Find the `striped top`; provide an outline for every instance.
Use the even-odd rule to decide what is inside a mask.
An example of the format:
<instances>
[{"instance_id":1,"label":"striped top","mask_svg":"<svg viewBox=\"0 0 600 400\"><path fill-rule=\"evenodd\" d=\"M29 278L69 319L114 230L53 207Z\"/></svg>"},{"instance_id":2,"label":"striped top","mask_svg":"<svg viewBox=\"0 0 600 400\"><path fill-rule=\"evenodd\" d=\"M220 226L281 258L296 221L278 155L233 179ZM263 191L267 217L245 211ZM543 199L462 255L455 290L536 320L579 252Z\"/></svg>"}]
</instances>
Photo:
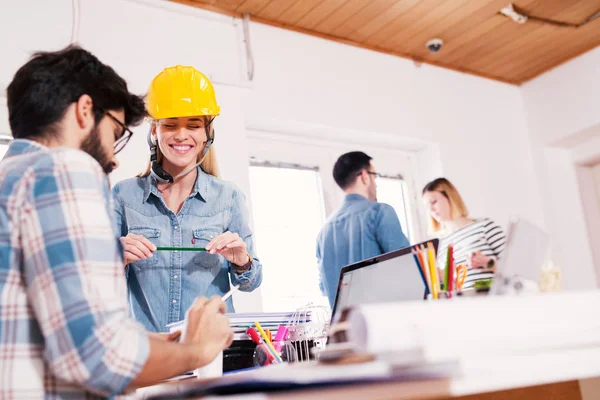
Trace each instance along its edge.
<instances>
[{"instance_id":1,"label":"striped top","mask_svg":"<svg viewBox=\"0 0 600 400\"><path fill-rule=\"evenodd\" d=\"M454 261L456 266L461 264L468 265L468 259L471 253L479 251L484 255L489 257L500 258L505 247L506 237L504 232L501 227L489 218L482 218L462 227L449 235L445 237L441 238L438 251L438 264L441 269L446 268L448 245L452 244L454 247ZM481 272L484 270L480 268L478 269L469 269L463 286L463 290L472 288L475 282L482 280L493 278L493 272Z\"/></svg>"}]
</instances>

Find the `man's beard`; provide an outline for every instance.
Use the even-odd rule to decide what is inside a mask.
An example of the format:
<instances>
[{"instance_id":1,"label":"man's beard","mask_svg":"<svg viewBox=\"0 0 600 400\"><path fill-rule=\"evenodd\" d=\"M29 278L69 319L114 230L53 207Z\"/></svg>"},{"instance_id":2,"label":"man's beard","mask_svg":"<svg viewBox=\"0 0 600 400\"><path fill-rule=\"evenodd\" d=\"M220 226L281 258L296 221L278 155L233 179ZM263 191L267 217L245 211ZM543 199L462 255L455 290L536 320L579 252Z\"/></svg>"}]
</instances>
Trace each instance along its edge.
<instances>
[{"instance_id":1,"label":"man's beard","mask_svg":"<svg viewBox=\"0 0 600 400\"><path fill-rule=\"evenodd\" d=\"M83 142L81 146L81 149L86 152L99 162L101 166L106 174L109 174L114 169L114 165L102 147L97 126L95 126L88 136Z\"/></svg>"}]
</instances>

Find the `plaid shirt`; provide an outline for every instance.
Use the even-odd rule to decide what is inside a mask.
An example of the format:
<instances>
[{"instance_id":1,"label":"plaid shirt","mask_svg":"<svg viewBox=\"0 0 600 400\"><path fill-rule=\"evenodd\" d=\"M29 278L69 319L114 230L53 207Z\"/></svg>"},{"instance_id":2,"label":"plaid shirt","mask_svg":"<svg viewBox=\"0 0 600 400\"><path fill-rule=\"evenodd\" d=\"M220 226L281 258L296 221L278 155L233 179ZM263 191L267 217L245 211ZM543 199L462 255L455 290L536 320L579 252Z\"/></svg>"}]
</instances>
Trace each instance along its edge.
<instances>
[{"instance_id":1,"label":"plaid shirt","mask_svg":"<svg viewBox=\"0 0 600 400\"><path fill-rule=\"evenodd\" d=\"M64 148L49 149L29 140L14 140L0 165L0 399L69 398L89 398L111 396L121 393L134 377L140 373L149 353L148 335L143 328L128 317L123 262L113 223L113 208L108 181L99 164L87 154L79 150Z\"/></svg>"}]
</instances>

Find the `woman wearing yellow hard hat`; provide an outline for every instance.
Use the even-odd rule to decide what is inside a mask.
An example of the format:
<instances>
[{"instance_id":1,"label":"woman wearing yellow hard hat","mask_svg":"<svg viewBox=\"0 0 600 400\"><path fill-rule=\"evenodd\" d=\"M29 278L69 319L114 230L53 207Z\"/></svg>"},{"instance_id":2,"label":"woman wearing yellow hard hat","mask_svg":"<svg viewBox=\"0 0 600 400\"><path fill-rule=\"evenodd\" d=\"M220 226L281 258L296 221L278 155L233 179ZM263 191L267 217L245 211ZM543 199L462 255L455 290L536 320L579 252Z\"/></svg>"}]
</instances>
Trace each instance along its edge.
<instances>
[{"instance_id":1,"label":"woman wearing yellow hard hat","mask_svg":"<svg viewBox=\"0 0 600 400\"><path fill-rule=\"evenodd\" d=\"M165 69L153 79L147 98L147 110L152 119L152 126L148 139L151 150L151 161L145 173L138 177L122 181L114 187L116 203L117 226L124 252L131 310L136 319L148 329L159 332L167 330L167 325L184 319L186 312L197 296L221 296L230 289L230 282L243 291L253 291L262 282L262 266L255 254L243 193L232 184L219 179L213 144L215 137L213 122L220 111L212 84L206 76L192 67L178 66ZM226 301L228 312L234 312L231 298Z\"/></svg>"}]
</instances>

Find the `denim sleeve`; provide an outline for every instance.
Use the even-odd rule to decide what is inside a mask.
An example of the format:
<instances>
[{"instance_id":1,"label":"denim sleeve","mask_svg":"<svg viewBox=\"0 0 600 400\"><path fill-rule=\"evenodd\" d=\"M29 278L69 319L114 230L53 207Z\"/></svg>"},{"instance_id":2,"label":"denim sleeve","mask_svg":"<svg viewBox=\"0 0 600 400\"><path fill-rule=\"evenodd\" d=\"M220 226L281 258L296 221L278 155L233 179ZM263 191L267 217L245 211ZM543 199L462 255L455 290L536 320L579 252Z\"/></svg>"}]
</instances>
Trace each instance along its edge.
<instances>
[{"instance_id":1,"label":"denim sleeve","mask_svg":"<svg viewBox=\"0 0 600 400\"><path fill-rule=\"evenodd\" d=\"M121 189L121 185L117 184L113 187L112 194L113 194L115 218L116 231L120 238L127 235L127 225L124 214L124 205L122 200L120 191Z\"/></svg>"},{"instance_id":2,"label":"denim sleeve","mask_svg":"<svg viewBox=\"0 0 600 400\"><path fill-rule=\"evenodd\" d=\"M127 235L128 228L125 216L124 207L120 192L121 188L121 185L117 184L113 187L112 194L114 206L115 230L119 238ZM125 267L125 278L128 279L129 273L129 267L127 264ZM122 252L123 249L119 242L119 246Z\"/></svg>"},{"instance_id":3,"label":"denim sleeve","mask_svg":"<svg viewBox=\"0 0 600 400\"><path fill-rule=\"evenodd\" d=\"M390 205L383 203L379 203L377 212L375 216L375 226L376 238L383 252L385 253L403 248L408 247L409 243L405 235L402 230L401 224L395 211Z\"/></svg>"},{"instance_id":4,"label":"denim sleeve","mask_svg":"<svg viewBox=\"0 0 600 400\"><path fill-rule=\"evenodd\" d=\"M322 254L321 245L322 239L320 234L317 240L316 251L316 255L318 266L319 288L322 295L327 296L326 283L324 275L323 266Z\"/></svg>"},{"instance_id":5,"label":"denim sleeve","mask_svg":"<svg viewBox=\"0 0 600 400\"><path fill-rule=\"evenodd\" d=\"M30 212L23 213L21 230L24 262L23 267L32 309L39 324L44 339L44 357L54 375L67 382L74 383L94 392L109 395L117 395L140 373L149 353L148 337L143 328L128 317L122 258L116 241L112 218L107 211L108 194L106 177L98 163L85 153L71 150L57 153L33 171L36 175L23 207Z\"/></svg>"},{"instance_id":6,"label":"denim sleeve","mask_svg":"<svg viewBox=\"0 0 600 400\"><path fill-rule=\"evenodd\" d=\"M254 247L253 236L252 232L249 226L248 212L244 196L242 192L234 189L232 197L231 219L227 230L238 234L246 244L248 252L253 259L253 263L250 270L240 274L236 273L232 264L229 262L229 269L232 285L240 285L240 290L250 292L259 287L262 281L262 265L256 254Z\"/></svg>"}]
</instances>

